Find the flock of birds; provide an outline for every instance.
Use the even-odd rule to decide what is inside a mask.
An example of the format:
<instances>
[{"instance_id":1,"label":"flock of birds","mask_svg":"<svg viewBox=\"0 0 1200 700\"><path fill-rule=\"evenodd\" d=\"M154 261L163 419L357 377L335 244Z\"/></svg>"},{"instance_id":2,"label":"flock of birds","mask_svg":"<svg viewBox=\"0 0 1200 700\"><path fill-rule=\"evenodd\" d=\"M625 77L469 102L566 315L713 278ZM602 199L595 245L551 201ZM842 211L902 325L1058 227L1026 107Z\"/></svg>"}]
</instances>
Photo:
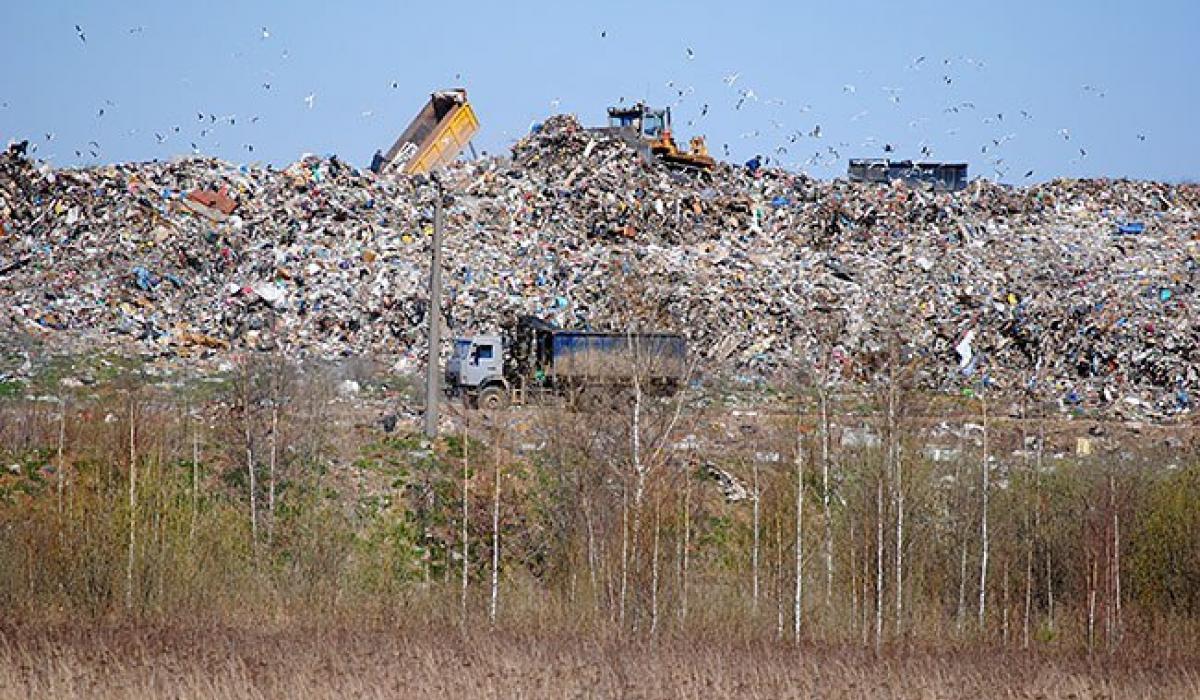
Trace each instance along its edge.
<instances>
[{"instance_id":1,"label":"flock of birds","mask_svg":"<svg viewBox=\"0 0 1200 700\"><path fill-rule=\"evenodd\" d=\"M822 125L813 120L802 128L789 127L783 120L782 110L787 104L784 99L763 97L746 84L741 72L731 71L719 78L725 95L719 92L701 100L695 85L679 85L673 79L664 83L676 108L688 103L694 114L686 123L692 128L708 117L721 97L735 113L761 106L775 109L768 121L769 129L757 128L740 133L740 138L770 145L762 161L792 168L836 168L842 165L843 152L884 157L932 159L938 154L925 126L934 118L920 115L907 123L912 131L925 130L925 138L913 137L914 143L868 136L856 146L848 141L825 142ZM1007 115L1003 112L983 114L973 101L954 99L941 110L940 122L974 115L995 134L979 146L979 152L1001 181L1009 176L1011 167L1004 153L1005 145L1017 139L1021 126L1033 124L1035 117L1027 108ZM193 154L200 154L204 148L220 149L220 141L205 142L209 136L216 136L221 128L237 126L237 114L222 115L197 111L195 124L187 129L181 124L150 130L157 146L174 149L176 141L186 142ZM923 55L915 57L905 67L905 71L932 73L935 82L950 90L962 76L955 71L964 65L982 72L987 66L983 61L970 57L942 58L938 70L928 71L936 62ZM860 101L863 108L850 117L851 123L867 119L871 114L870 92L850 82L841 87L843 98ZM1073 146L1078 155L1069 161L1074 165L1089 157L1087 146L1072 141L1071 129L1063 127L1056 130L1056 137ZM98 140L92 140L73 150L76 160L99 159L103 151ZM887 103L898 109L903 103L904 87L880 86ZM1087 83L1081 87L1083 95L1104 100L1107 90ZM107 99L97 110L96 119L101 119L118 105ZM303 98L304 109L313 110L317 105L317 94L314 90ZM273 91L272 74L268 70L259 87L266 93ZM80 44L88 45L87 33L80 24L73 25ZM814 110L810 103L791 110L791 114L804 115ZM684 61L694 61L698 55L691 46L684 48ZM269 41L272 35L268 26L259 28L259 41ZM721 154L728 159L734 151L729 143L721 144ZM146 28L140 25L127 29L130 35L142 34ZM253 142L240 145L249 155L255 152ZM957 136L960 129L955 125L946 130L946 136ZM54 132L44 132L44 144L55 141ZM247 124L258 124L260 117L256 114L242 121ZM1023 171L1023 180L1033 178L1035 170ZM362 118L373 117L374 109L362 110ZM608 29L600 29L600 39L608 40ZM558 109L560 100L550 101L551 111ZM1140 143L1148 140L1144 132L1135 136ZM399 89L400 81L391 80L390 89ZM138 136L138 129L129 129L129 136ZM36 153L39 144L33 143L29 149ZM289 58L285 49L280 56Z\"/></svg>"},{"instance_id":2,"label":"flock of birds","mask_svg":"<svg viewBox=\"0 0 1200 700\"><path fill-rule=\"evenodd\" d=\"M771 118L768 121L774 134L765 134L761 128L740 133L741 139L761 139L767 135L774 139L773 154L761 157L768 163L772 161L794 167L839 167L843 165L842 150L855 147L847 141L818 145L804 160L793 160L791 152L798 143L815 142L823 137L820 123L802 129L788 128L782 120ZM895 140L867 136L857 148L882 157L901 157L902 152L914 157L917 152L923 161L935 158L934 144L930 140L921 139L905 148ZM1000 181L1010 176L1011 168L1002 150L1006 144L1019 138L1017 131L1005 129L980 145L979 151ZM729 72L720 79L725 88L734 92L730 97L733 111L740 111L750 103L781 107L787 103L779 98L764 99L744 83L741 72ZM962 64L981 72L988 67L984 61L966 56L942 59L936 82L948 89L954 86L958 77L954 72ZM974 101L954 101L941 110L943 118L979 113ZM674 107L682 106L696 91L694 86L681 87L673 81L667 81L664 88L674 91ZM1007 123L1003 111L980 116L981 125L997 128L1017 122L1011 115ZM881 86L887 102L898 108L902 103L903 87ZM914 58L905 66L906 71L919 72L933 64L925 54ZM1102 99L1108 94L1104 88L1085 83L1080 88L1084 96ZM692 128L710 113L713 104L703 101L696 116L686 122ZM861 94L858 85L847 83L842 86L842 95L857 100ZM1089 156L1086 146L1075 144L1077 156L1070 159L1071 166L1080 163ZM929 116L921 116L908 122L909 129L916 129L931 121ZM852 123L863 120L871 114L871 109L862 109L849 118ZM1035 118L1027 108L1018 111L1020 122L1031 123ZM1064 142L1071 142L1070 128L1062 127L1055 133ZM684 47L686 61L694 61L697 53L692 47ZM797 111L801 115L813 110L812 104L804 104ZM724 142L720 147L727 158L731 153L730 145ZM1035 170L1028 169L1023 172L1024 181L1034 177ZM957 127L949 127L946 136L956 136L961 130ZM1147 135L1139 132L1135 138L1140 142L1147 142ZM608 31L601 29L600 39L608 39Z\"/></svg>"}]
</instances>

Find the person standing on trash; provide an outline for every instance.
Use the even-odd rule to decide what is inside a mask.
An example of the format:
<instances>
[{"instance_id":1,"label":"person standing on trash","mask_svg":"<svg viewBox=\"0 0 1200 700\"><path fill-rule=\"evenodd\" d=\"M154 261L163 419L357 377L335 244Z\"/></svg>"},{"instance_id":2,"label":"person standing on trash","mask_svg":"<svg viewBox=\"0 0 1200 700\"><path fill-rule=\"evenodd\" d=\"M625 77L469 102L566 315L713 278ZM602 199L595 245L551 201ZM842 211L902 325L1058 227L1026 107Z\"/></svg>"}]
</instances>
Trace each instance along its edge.
<instances>
[{"instance_id":1,"label":"person standing on trash","mask_svg":"<svg viewBox=\"0 0 1200 700\"><path fill-rule=\"evenodd\" d=\"M750 174L756 174L762 165L762 155L755 155L754 157L745 163L745 167Z\"/></svg>"}]
</instances>

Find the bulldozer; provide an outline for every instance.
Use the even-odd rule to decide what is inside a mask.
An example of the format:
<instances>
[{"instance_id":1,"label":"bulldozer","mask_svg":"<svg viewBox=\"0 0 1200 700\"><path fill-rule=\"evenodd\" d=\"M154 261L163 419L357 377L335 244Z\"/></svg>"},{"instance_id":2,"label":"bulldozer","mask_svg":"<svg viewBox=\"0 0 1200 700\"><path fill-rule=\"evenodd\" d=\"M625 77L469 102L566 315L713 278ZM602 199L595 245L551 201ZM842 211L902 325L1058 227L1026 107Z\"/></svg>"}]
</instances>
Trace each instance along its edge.
<instances>
[{"instance_id":1,"label":"bulldozer","mask_svg":"<svg viewBox=\"0 0 1200 700\"><path fill-rule=\"evenodd\" d=\"M670 108L654 109L641 102L631 106L608 107L608 127L596 130L620 136L646 156L652 157L671 167L708 171L716 165L709 153L703 136L692 136L687 150L679 148L672 133Z\"/></svg>"}]
</instances>

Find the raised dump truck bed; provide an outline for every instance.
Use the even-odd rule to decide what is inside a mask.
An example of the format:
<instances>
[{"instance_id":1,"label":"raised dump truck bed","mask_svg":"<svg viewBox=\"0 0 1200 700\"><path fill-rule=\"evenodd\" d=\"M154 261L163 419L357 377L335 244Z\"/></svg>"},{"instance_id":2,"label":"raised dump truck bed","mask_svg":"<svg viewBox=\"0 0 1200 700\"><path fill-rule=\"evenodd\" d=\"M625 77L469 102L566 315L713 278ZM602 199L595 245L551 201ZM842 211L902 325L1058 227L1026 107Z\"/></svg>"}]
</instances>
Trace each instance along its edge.
<instances>
[{"instance_id":1,"label":"raised dump truck bed","mask_svg":"<svg viewBox=\"0 0 1200 700\"><path fill-rule=\"evenodd\" d=\"M387 152L372 165L372 170L378 172L395 167L405 174L427 173L453 160L470 141L479 128L479 123L464 89L453 89L433 93L430 99Z\"/></svg>"}]
</instances>

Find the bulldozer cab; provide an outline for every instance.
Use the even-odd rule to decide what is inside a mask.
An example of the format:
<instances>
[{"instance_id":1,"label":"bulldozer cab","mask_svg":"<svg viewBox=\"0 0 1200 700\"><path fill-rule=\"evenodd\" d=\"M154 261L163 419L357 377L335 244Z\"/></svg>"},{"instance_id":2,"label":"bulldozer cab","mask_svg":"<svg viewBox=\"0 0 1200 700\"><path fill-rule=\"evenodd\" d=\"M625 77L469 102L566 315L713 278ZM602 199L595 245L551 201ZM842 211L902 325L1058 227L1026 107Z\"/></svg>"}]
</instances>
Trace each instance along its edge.
<instances>
[{"instance_id":1,"label":"bulldozer cab","mask_svg":"<svg viewBox=\"0 0 1200 700\"><path fill-rule=\"evenodd\" d=\"M643 103L639 103L631 107L612 107L608 108L609 120L609 126L615 128L636 130L642 138L649 140L655 140L670 132L670 108L660 109L651 109Z\"/></svg>"}]
</instances>

